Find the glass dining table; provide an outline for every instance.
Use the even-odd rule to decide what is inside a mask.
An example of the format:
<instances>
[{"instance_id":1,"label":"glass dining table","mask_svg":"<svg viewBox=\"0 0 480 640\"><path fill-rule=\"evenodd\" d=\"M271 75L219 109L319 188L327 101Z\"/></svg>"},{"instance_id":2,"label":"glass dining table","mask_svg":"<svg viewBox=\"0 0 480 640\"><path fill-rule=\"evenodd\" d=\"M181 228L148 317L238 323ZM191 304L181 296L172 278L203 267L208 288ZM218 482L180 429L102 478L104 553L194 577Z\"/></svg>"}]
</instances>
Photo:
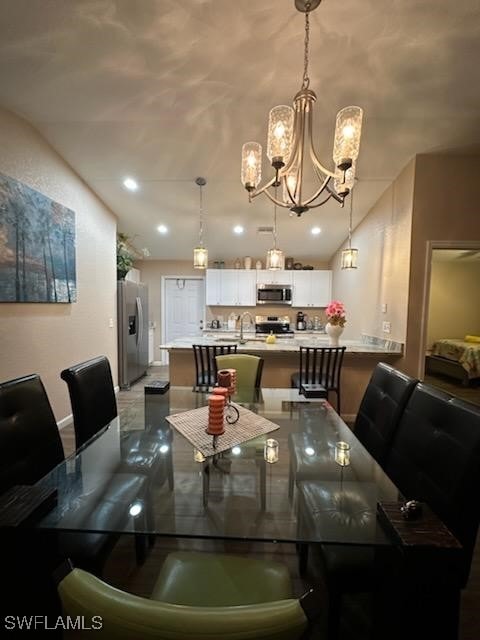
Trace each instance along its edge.
<instances>
[{"instance_id":1,"label":"glass dining table","mask_svg":"<svg viewBox=\"0 0 480 640\"><path fill-rule=\"evenodd\" d=\"M172 387L163 395L146 395L135 401L95 437L40 481L39 485L57 489L57 504L35 524L41 530L98 532L126 534L142 532L157 537L239 540L266 542L341 544L377 547L392 546L395 542L376 516L378 502L399 500L398 490L332 407L324 400L307 400L294 389L263 389L254 395L240 390L232 401L278 425L278 429L206 458L166 420L167 416L206 406L208 395L183 387ZM144 490L133 496L127 489L122 500L122 487L128 487L132 474L145 476ZM277 441L273 458L264 446L269 437ZM98 512L109 513L108 517L93 517ZM226 424L227 429L236 429L235 424ZM346 452L337 445L346 442Z\"/></svg>"}]
</instances>

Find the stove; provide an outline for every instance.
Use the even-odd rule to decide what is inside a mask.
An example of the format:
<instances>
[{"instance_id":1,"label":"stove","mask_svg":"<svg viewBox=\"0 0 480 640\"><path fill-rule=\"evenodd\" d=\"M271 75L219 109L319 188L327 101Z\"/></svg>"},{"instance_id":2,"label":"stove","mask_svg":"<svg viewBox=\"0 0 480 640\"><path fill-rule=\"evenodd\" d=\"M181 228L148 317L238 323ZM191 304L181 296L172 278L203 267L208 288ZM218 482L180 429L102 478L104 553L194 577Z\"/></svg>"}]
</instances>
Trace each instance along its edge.
<instances>
[{"instance_id":1,"label":"stove","mask_svg":"<svg viewBox=\"0 0 480 640\"><path fill-rule=\"evenodd\" d=\"M278 337L294 338L294 332L290 328L290 320L289 316L255 316L255 331L257 336L266 336L272 333Z\"/></svg>"}]
</instances>

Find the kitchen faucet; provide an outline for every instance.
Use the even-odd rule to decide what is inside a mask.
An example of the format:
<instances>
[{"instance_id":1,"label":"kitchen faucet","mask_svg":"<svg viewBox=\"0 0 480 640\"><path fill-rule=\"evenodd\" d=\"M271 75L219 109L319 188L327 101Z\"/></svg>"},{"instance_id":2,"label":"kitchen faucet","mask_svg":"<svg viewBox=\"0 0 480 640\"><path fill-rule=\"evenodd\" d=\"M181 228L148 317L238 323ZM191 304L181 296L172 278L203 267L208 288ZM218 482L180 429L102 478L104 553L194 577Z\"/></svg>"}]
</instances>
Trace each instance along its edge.
<instances>
[{"instance_id":1,"label":"kitchen faucet","mask_svg":"<svg viewBox=\"0 0 480 640\"><path fill-rule=\"evenodd\" d=\"M244 339L243 334L243 322L244 318L248 315L250 319L250 324L253 324L253 318L250 312L246 311L241 314L240 319L240 336L239 343L244 345L247 341Z\"/></svg>"}]
</instances>

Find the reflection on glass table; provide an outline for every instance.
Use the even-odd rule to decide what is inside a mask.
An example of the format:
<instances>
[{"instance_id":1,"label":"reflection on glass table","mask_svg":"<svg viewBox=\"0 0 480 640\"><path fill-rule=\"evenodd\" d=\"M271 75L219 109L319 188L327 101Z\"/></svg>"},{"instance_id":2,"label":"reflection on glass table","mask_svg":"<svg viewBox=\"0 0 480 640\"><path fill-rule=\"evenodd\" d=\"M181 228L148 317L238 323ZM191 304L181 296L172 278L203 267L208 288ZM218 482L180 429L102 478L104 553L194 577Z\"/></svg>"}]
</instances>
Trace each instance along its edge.
<instances>
[{"instance_id":1,"label":"reflection on glass table","mask_svg":"<svg viewBox=\"0 0 480 640\"><path fill-rule=\"evenodd\" d=\"M243 406L280 426L275 431L203 460L190 442L168 424L166 416L206 405L208 394L194 393L191 388L173 387L164 395L148 395L138 400L74 458L44 478L40 483L58 488L58 505L37 524L44 529L62 530L135 532L139 531L158 536L294 542L321 542L325 544L390 545L391 541L376 520L376 501L396 500L399 493L396 488L329 404L322 401L308 401L294 389L263 389L257 398L248 397ZM128 468L140 446L158 457L158 468L154 465L147 491L142 495L140 504L147 516L140 519L130 511L135 499L125 489L125 499L112 503L108 486L128 486ZM350 446L350 464L342 468L335 462L335 442L346 441ZM265 442L272 437L278 442L278 461L270 465L265 459ZM108 505L112 513L108 522L86 516L93 511L100 511ZM293 499L293 487L305 486L300 499ZM305 510L319 514L318 518L304 518ZM71 517L80 506L85 517ZM366 522L363 526L352 526L355 519ZM240 392L234 402L246 397Z\"/></svg>"}]
</instances>

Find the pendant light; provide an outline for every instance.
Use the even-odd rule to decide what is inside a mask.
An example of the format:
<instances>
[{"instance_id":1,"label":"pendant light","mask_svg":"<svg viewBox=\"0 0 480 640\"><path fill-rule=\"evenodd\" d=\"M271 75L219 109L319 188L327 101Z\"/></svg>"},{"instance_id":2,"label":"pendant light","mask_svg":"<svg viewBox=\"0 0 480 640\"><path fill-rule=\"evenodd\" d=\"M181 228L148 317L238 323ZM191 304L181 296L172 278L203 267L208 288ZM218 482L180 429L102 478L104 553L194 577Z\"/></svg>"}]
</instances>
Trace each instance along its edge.
<instances>
[{"instance_id":1,"label":"pendant light","mask_svg":"<svg viewBox=\"0 0 480 640\"><path fill-rule=\"evenodd\" d=\"M285 259L284 252L278 249L277 248L276 239L277 241L276 234L277 229L276 222L276 210L277 206L274 201L274 211L273 232L273 236L274 244L272 249L267 252L266 265L266 270L277 270L284 269ZM275 197L276 195L276 187L275 189Z\"/></svg>"},{"instance_id":2,"label":"pendant light","mask_svg":"<svg viewBox=\"0 0 480 640\"><path fill-rule=\"evenodd\" d=\"M357 269L357 264L358 250L351 247L352 222L353 202L353 187L350 191L350 206L349 221L348 244L348 248L343 250L341 256L341 269Z\"/></svg>"},{"instance_id":3,"label":"pendant light","mask_svg":"<svg viewBox=\"0 0 480 640\"><path fill-rule=\"evenodd\" d=\"M198 246L194 248L194 269L206 269L208 265L208 250L203 245L203 188L206 184L206 179L202 177L196 177L195 183L200 187L199 194L199 242Z\"/></svg>"}]
</instances>

